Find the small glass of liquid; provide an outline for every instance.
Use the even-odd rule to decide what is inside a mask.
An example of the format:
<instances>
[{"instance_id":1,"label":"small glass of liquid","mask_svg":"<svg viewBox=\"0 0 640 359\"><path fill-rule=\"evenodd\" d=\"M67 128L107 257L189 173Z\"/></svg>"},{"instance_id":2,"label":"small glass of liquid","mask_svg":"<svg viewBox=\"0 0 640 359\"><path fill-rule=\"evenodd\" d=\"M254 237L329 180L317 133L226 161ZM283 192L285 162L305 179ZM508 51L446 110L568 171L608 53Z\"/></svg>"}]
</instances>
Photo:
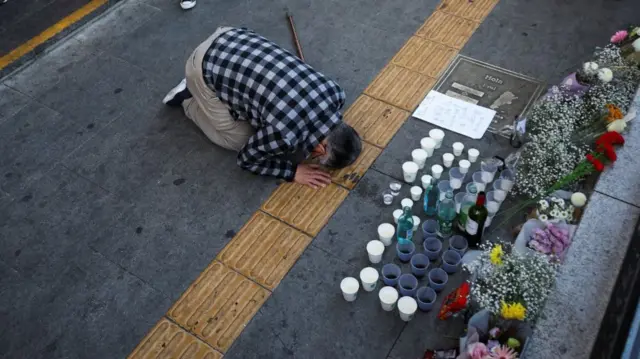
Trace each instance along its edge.
<instances>
[{"instance_id":1,"label":"small glass of liquid","mask_svg":"<svg viewBox=\"0 0 640 359\"><path fill-rule=\"evenodd\" d=\"M385 190L382 194L383 199L383 203L388 206L392 204L394 197L394 196L391 190Z\"/></svg>"},{"instance_id":2,"label":"small glass of liquid","mask_svg":"<svg viewBox=\"0 0 640 359\"><path fill-rule=\"evenodd\" d=\"M399 195L401 187L402 187L401 183L397 182L391 182L389 186L391 193L394 197Z\"/></svg>"}]
</instances>

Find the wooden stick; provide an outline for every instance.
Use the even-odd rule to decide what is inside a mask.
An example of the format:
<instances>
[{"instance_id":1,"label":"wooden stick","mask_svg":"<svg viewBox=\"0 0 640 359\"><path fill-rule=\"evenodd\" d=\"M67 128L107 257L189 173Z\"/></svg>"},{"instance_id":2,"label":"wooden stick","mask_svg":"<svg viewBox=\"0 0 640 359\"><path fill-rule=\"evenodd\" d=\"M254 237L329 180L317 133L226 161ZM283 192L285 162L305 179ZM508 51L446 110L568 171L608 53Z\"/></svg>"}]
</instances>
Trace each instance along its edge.
<instances>
[{"instance_id":1,"label":"wooden stick","mask_svg":"<svg viewBox=\"0 0 640 359\"><path fill-rule=\"evenodd\" d=\"M294 44L299 57L302 61L305 61L300 42L297 33L294 23L293 17L291 13L287 10L286 15L293 38Z\"/></svg>"}]
</instances>

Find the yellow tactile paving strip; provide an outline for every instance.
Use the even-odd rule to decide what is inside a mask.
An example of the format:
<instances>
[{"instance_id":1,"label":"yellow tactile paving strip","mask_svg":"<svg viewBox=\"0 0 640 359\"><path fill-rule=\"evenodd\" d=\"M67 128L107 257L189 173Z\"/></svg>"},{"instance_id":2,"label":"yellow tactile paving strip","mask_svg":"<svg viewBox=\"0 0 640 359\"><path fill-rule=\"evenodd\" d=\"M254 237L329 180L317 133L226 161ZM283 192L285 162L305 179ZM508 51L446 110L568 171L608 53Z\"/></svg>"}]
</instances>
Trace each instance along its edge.
<instances>
[{"instance_id":1,"label":"yellow tactile paving strip","mask_svg":"<svg viewBox=\"0 0 640 359\"><path fill-rule=\"evenodd\" d=\"M483 20L491 11L498 2L497 0L475 0L471 1L467 0L442 0L437 9L449 13L471 20L479 22Z\"/></svg>"},{"instance_id":2,"label":"yellow tactile paving strip","mask_svg":"<svg viewBox=\"0 0 640 359\"><path fill-rule=\"evenodd\" d=\"M430 77L434 79L438 77L451 61L457 53L456 49L413 35L405 45L392 60L393 64L406 68Z\"/></svg>"},{"instance_id":3,"label":"yellow tactile paving strip","mask_svg":"<svg viewBox=\"0 0 640 359\"><path fill-rule=\"evenodd\" d=\"M232 242L227 245L217 257L219 261L263 286L271 290L276 287L311 241L311 237L262 212L257 212L243 227Z\"/></svg>"},{"instance_id":4,"label":"yellow tactile paving strip","mask_svg":"<svg viewBox=\"0 0 640 359\"><path fill-rule=\"evenodd\" d=\"M479 24L473 21L441 11L435 11L426 23L417 31L416 35L438 43L458 49L460 50L473 33Z\"/></svg>"},{"instance_id":5,"label":"yellow tactile paving strip","mask_svg":"<svg viewBox=\"0 0 640 359\"><path fill-rule=\"evenodd\" d=\"M344 121L355 128L364 140L379 147L384 148L409 116L409 112L373 98L366 95L361 95L344 114Z\"/></svg>"},{"instance_id":6,"label":"yellow tactile paving strip","mask_svg":"<svg viewBox=\"0 0 640 359\"><path fill-rule=\"evenodd\" d=\"M168 317L216 349L225 352L253 316L270 295L269 291L254 282L225 266L221 262L214 261L194 282L168 312Z\"/></svg>"},{"instance_id":7,"label":"yellow tactile paving strip","mask_svg":"<svg viewBox=\"0 0 640 359\"><path fill-rule=\"evenodd\" d=\"M135 350L127 357L130 359L172 358L187 359L218 359L222 358L222 354L213 349L178 326L165 318L162 318L139 344Z\"/></svg>"},{"instance_id":8,"label":"yellow tactile paving strip","mask_svg":"<svg viewBox=\"0 0 640 359\"><path fill-rule=\"evenodd\" d=\"M332 172L333 184L317 191L292 183L285 183L278 187L270 197L173 306L166 315L172 320L162 319L131 354L131 358L198 358L217 359L226 351L277 286L314 237L322 228L407 119L460 49L499 0L443 0L438 8L353 104L344 114L345 121L354 127L365 141L362 154L354 165L342 170Z\"/></svg>"},{"instance_id":9,"label":"yellow tactile paving strip","mask_svg":"<svg viewBox=\"0 0 640 359\"><path fill-rule=\"evenodd\" d=\"M309 187L293 183L286 183L279 186L270 197L262 206L262 210L301 230L306 233L313 236L317 235L322 227L327 223L329 219L348 194L347 190L334 184L315 190Z\"/></svg>"},{"instance_id":10,"label":"yellow tactile paving strip","mask_svg":"<svg viewBox=\"0 0 640 359\"><path fill-rule=\"evenodd\" d=\"M414 110L435 83L435 79L403 67L392 64L388 64L382 71L364 91L365 94L399 108L409 111Z\"/></svg>"},{"instance_id":11,"label":"yellow tactile paving strip","mask_svg":"<svg viewBox=\"0 0 640 359\"><path fill-rule=\"evenodd\" d=\"M332 176L333 182L352 190L383 150L366 142L363 142L362 153L354 164L344 169L332 171Z\"/></svg>"}]
</instances>

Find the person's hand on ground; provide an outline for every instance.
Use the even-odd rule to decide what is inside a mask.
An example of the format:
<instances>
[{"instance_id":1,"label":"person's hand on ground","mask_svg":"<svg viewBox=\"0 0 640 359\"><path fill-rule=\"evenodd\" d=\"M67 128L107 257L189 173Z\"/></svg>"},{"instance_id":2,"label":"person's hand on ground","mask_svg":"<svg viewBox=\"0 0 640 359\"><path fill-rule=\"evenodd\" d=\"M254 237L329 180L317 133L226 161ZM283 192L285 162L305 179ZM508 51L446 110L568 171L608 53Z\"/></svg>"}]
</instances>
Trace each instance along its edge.
<instances>
[{"instance_id":1,"label":"person's hand on ground","mask_svg":"<svg viewBox=\"0 0 640 359\"><path fill-rule=\"evenodd\" d=\"M330 174L322 170L319 165L306 164L302 164L297 166L296 173L295 172L294 182L312 187L312 188L317 189L325 186L331 183L331 178Z\"/></svg>"}]
</instances>

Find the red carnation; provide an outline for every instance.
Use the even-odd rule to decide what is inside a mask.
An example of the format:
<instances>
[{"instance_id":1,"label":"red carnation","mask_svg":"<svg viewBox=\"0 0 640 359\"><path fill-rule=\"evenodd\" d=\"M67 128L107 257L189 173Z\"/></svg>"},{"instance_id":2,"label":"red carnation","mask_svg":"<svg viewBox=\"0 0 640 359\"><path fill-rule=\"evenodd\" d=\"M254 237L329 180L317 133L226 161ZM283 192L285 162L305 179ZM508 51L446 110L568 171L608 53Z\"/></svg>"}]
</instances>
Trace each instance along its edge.
<instances>
[{"instance_id":1,"label":"red carnation","mask_svg":"<svg viewBox=\"0 0 640 359\"><path fill-rule=\"evenodd\" d=\"M617 159L617 155L614 149L611 145L605 145L603 146L598 147L598 152L603 153L604 153L608 160L614 163Z\"/></svg>"},{"instance_id":2,"label":"red carnation","mask_svg":"<svg viewBox=\"0 0 640 359\"><path fill-rule=\"evenodd\" d=\"M593 155L587 153L586 158L593 166L598 172L602 172L604 170L604 166L600 160L596 159Z\"/></svg>"},{"instance_id":3,"label":"red carnation","mask_svg":"<svg viewBox=\"0 0 640 359\"><path fill-rule=\"evenodd\" d=\"M613 132L608 132L600 136L596 141L596 145L598 146L609 145L609 146L616 145L623 145L625 142L624 138L618 132L612 131Z\"/></svg>"}]
</instances>

